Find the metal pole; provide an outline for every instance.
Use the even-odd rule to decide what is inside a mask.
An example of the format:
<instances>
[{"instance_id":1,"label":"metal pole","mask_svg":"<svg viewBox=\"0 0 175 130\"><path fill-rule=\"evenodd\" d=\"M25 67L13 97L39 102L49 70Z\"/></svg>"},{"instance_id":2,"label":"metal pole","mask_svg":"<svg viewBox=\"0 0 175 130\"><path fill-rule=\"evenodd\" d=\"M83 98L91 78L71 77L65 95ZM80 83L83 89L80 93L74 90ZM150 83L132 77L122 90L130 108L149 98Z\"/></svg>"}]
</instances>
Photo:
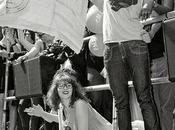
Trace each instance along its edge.
<instances>
[{"instance_id":1,"label":"metal pole","mask_svg":"<svg viewBox=\"0 0 175 130\"><path fill-rule=\"evenodd\" d=\"M89 86L84 88L86 92L97 91L106 90L110 90L110 88L109 84L102 84L104 85L99 85ZM153 78L151 79L152 85L159 84L170 83L170 80L169 82L168 77L162 77L160 78ZM131 81L128 82L128 87L133 87L133 82Z\"/></svg>"},{"instance_id":2,"label":"metal pole","mask_svg":"<svg viewBox=\"0 0 175 130\"><path fill-rule=\"evenodd\" d=\"M10 63L8 59L6 59L6 63L5 78L5 87L4 91L3 106L3 110L2 125L2 130L6 130L6 116L7 104L7 100L6 99L8 95L7 96L8 90L8 86L9 72L9 67ZM8 52L10 52L10 43L8 42L6 43L7 51Z\"/></svg>"}]
</instances>

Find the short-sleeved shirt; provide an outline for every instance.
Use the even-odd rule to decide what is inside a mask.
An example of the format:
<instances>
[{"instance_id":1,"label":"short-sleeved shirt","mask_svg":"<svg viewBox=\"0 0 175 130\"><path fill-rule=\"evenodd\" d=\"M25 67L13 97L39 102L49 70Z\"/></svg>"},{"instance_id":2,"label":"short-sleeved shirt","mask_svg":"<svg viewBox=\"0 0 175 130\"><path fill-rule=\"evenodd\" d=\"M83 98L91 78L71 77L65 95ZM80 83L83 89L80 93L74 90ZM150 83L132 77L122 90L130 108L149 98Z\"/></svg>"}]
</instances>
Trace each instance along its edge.
<instances>
[{"instance_id":1,"label":"short-sleeved shirt","mask_svg":"<svg viewBox=\"0 0 175 130\"><path fill-rule=\"evenodd\" d=\"M141 22L140 23L139 15L142 8L143 0L138 0L136 4L130 6L125 8L121 8L117 11L115 11L112 9L111 8L112 6L110 0L104 0L103 17L103 30L104 36L103 34L104 42L104 43L115 42L121 42L135 40L146 40L144 39L145 33L147 37L148 36L149 36L147 32L144 29L143 31L143 26ZM148 41L150 41L149 37L148 37Z\"/></svg>"}]
</instances>

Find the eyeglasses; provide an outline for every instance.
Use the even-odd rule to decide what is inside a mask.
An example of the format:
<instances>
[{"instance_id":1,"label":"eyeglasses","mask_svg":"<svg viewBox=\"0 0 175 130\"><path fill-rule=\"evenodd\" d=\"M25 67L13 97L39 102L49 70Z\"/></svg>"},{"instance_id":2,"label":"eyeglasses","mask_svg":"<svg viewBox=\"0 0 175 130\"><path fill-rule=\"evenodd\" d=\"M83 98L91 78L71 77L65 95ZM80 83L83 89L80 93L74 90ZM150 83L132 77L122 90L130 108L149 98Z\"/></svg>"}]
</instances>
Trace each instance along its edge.
<instances>
[{"instance_id":1,"label":"eyeglasses","mask_svg":"<svg viewBox=\"0 0 175 130\"><path fill-rule=\"evenodd\" d=\"M72 88L72 84L68 83L64 84L59 84L58 87L59 89L63 89L64 87L64 90L66 86L66 89L71 89Z\"/></svg>"}]
</instances>

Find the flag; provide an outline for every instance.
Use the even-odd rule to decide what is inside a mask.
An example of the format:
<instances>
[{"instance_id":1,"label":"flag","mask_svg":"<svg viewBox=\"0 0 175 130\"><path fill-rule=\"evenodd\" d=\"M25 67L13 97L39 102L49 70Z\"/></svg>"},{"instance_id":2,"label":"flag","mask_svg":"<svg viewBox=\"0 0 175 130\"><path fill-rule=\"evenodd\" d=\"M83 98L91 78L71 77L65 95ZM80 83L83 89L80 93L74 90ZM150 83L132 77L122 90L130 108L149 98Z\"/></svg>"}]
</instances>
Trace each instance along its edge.
<instances>
[{"instance_id":1,"label":"flag","mask_svg":"<svg viewBox=\"0 0 175 130\"><path fill-rule=\"evenodd\" d=\"M77 53L79 53L83 43L84 27L85 29L86 17L88 0L0 0L0 26L7 26L15 28L23 29L27 29L35 31L40 32L46 33L54 36L60 39L61 40Z\"/></svg>"}]
</instances>

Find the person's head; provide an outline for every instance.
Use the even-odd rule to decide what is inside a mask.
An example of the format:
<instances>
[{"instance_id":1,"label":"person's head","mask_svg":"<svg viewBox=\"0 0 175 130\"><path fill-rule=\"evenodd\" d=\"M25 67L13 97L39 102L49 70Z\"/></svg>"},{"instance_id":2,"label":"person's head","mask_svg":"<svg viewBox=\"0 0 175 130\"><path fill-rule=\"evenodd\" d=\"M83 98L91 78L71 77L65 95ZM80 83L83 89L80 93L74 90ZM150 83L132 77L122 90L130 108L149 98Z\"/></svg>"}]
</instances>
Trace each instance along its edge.
<instances>
[{"instance_id":1,"label":"person's head","mask_svg":"<svg viewBox=\"0 0 175 130\"><path fill-rule=\"evenodd\" d=\"M18 42L17 29L13 28L12 28L5 26L6 27L2 27L2 30L3 38L5 38L12 42L12 41L16 43Z\"/></svg>"},{"instance_id":2,"label":"person's head","mask_svg":"<svg viewBox=\"0 0 175 130\"><path fill-rule=\"evenodd\" d=\"M47 94L47 97L49 105L56 110L57 110L61 101L65 99L70 99L70 107L72 107L75 101L79 99L82 99L88 101L84 95L84 94L81 87L82 87L77 79L77 74L74 70L70 69L59 69L54 76L53 80L51 84L51 86Z\"/></svg>"},{"instance_id":3,"label":"person's head","mask_svg":"<svg viewBox=\"0 0 175 130\"><path fill-rule=\"evenodd\" d=\"M6 27L2 27L2 32L4 36L12 37L13 36L15 32L14 28L12 28L5 26Z\"/></svg>"},{"instance_id":4,"label":"person's head","mask_svg":"<svg viewBox=\"0 0 175 130\"><path fill-rule=\"evenodd\" d=\"M30 30L24 30L24 33L26 40L30 42L30 43L34 43L35 41L35 32L34 32Z\"/></svg>"},{"instance_id":5,"label":"person's head","mask_svg":"<svg viewBox=\"0 0 175 130\"><path fill-rule=\"evenodd\" d=\"M49 35L49 34L38 32L37 31L37 36L44 42L48 44L55 42L54 41L54 36Z\"/></svg>"}]
</instances>

